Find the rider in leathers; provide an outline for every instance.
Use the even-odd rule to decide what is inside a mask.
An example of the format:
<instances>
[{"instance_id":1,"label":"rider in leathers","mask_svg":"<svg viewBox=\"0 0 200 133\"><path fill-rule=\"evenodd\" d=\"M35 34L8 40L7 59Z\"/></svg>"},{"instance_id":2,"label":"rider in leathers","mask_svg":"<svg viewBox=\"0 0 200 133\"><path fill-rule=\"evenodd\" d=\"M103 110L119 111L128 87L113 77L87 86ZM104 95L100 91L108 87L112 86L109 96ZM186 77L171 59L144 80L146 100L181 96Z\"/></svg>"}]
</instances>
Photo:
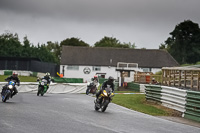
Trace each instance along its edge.
<instances>
[{"instance_id":1,"label":"rider in leathers","mask_svg":"<svg viewBox=\"0 0 200 133\"><path fill-rule=\"evenodd\" d=\"M13 73L13 75L5 79L6 81L11 82L9 81L14 81L16 85L17 82L19 87L20 84L20 81L17 75L18 74ZM11 96L11 99L16 93L17 95L18 91L14 85L13 91L14 91ZM7 83L4 87L3 85L2 94L4 91L5 90L6 90L8 85Z\"/></svg>"},{"instance_id":2,"label":"rider in leathers","mask_svg":"<svg viewBox=\"0 0 200 133\"><path fill-rule=\"evenodd\" d=\"M50 82L51 82L51 78L50 73L47 72L43 78L41 79L46 79L48 84L47 89L48 90Z\"/></svg>"},{"instance_id":3,"label":"rider in leathers","mask_svg":"<svg viewBox=\"0 0 200 133\"><path fill-rule=\"evenodd\" d=\"M101 94L104 89L105 91L105 87L106 89L107 85L110 85L110 89L111 87L113 92L114 92L114 84L113 83L114 79L111 75L106 82L105 80L104 83L103 83L101 88L96 94L96 98L97 100L100 94Z\"/></svg>"}]
</instances>

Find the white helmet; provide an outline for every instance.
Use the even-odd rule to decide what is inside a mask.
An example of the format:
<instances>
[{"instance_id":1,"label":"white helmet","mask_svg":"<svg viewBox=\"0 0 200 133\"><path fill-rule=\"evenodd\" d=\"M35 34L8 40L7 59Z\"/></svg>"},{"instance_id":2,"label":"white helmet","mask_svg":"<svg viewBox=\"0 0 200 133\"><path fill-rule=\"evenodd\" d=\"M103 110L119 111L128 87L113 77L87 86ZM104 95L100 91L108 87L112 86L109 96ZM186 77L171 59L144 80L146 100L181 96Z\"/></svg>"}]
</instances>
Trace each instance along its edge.
<instances>
[{"instance_id":1,"label":"white helmet","mask_svg":"<svg viewBox=\"0 0 200 133\"><path fill-rule=\"evenodd\" d=\"M50 73L48 72L47 71L46 76L50 76Z\"/></svg>"}]
</instances>

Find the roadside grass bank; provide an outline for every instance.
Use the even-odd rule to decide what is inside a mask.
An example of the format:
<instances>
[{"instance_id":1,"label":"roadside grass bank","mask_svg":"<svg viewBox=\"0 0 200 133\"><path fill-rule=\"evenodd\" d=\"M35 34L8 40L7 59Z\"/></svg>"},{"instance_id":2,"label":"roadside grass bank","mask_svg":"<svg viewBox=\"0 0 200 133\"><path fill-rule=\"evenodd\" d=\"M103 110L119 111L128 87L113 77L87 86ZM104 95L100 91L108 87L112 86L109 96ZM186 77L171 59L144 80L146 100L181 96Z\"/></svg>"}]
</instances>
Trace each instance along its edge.
<instances>
[{"instance_id":1,"label":"roadside grass bank","mask_svg":"<svg viewBox=\"0 0 200 133\"><path fill-rule=\"evenodd\" d=\"M139 93L141 92L131 91L116 91L113 93Z\"/></svg>"},{"instance_id":2,"label":"roadside grass bank","mask_svg":"<svg viewBox=\"0 0 200 133\"><path fill-rule=\"evenodd\" d=\"M155 116L181 116L180 112L176 111L172 109L170 109L159 104L154 102L146 101L145 96L145 94L128 94L126 95L122 94L118 94L114 96L112 102L114 103L130 109L133 110L147 114ZM124 93L130 93L128 92L123 92ZM121 92L119 92L119 93L123 93Z\"/></svg>"},{"instance_id":3,"label":"roadside grass bank","mask_svg":"<svg viewBox=\"0 0 200 133\"><path fill-rule=\"evenodd\" d=\"M17 76L20 78L20 82L37 82L37 77L27 76ZM6 82L5 79L11 75L0 75L0 82Z\"/></svg>"}]
</instances>

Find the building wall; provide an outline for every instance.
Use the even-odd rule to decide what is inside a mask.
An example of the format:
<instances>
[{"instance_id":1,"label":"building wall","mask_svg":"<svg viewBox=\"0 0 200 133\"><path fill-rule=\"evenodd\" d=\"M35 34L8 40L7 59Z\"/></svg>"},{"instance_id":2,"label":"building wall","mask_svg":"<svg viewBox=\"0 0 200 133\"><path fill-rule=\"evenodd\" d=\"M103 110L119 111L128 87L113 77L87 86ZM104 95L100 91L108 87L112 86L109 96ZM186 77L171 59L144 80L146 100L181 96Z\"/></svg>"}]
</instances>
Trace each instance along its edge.
<instances>
[{"instance_id":1,"label":"building wall","mask_svg":"<svg viewBox=\"0 0 200 133\"><path fill-rule=\"evenodd\" d=\"M120 73L116 71L116 67L105 67L101 66L101 71L95 71L93 70L93 66L79 66L79 69L77 70L69 70L67 69L67 65L63 65L61 65L60 68L60 73L63 73L63 66L64 66L64 78L83 78L83 80L84 82L92 80L90 79L94 77L94 75L96 75L98 73L105 73L105 76L106 80L109 76L113 76L116 80L119 74L120 77ZM90 73L84 73L84 69L86 68L89 68L90 69Z\"/></svg>"},{"instance_id":2,"label":"building wall","mask_svg":"<svg viewBox=\"0 0 200 133\"><path fill-rule=\"evenodd\" d=\"M83 78L83 81L86 82L90 81L94 76L95 75L101 75L96 73L105 73L105 77L106 79L110 76L111 76L118 80L119 77L121 76L119 71L116 71L116 67L100 66L101 70L99 71L95 71L93 70L93 66L78 66L78 70L69 70L67 69L68 65L60 65L60 73L63 73L64 70L64 78ZM130 73L130 77L127 77L125 78L125 82L130 82L134 80L134 73L132 70ZM162 69L152 68L151 71L152 72L154 73L159 71ZM143 68L137 68L134 70L143 72ZM87 70L89 67L90 71L91 72L85 73L84 72L84 71L87 67Z\"/></svg>"}]
</instances>

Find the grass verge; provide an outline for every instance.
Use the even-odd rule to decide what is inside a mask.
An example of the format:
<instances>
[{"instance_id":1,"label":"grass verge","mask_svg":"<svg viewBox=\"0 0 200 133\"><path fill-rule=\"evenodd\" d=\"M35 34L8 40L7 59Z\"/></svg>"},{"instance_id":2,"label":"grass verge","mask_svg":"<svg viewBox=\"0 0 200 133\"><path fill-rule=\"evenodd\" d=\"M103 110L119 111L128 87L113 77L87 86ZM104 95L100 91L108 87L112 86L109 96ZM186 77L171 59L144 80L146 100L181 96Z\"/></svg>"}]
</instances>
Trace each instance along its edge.
<instances>
[{"instance_id":1,"label":"grass verge","mask_svg":"<svg viewBox=\"0 0 200 133\"><path fill-rule=\"evenodd\" d=\"M113 98L112 102L114 103L130 109L147 114L155 116L179 116L180 114L180 113L172 109L170 109L160 105L153 102L150 102L146 101L145 96L145 94L126 94L128 95L122 94L116 94Z\"/></svg>"},{"instance_id":2,"label":"grass verge","mask_svg":"<svg viewBox=\"0 0 200 133\"><path fill-rule=\"evenodd\" d=\"M37 82L37 78L36 77L26 76L17 76L20 78L20 82ZM6 75L0 75L0 82L6 82L5 79L10 76Z\"/></svg>"}]
</instances>

